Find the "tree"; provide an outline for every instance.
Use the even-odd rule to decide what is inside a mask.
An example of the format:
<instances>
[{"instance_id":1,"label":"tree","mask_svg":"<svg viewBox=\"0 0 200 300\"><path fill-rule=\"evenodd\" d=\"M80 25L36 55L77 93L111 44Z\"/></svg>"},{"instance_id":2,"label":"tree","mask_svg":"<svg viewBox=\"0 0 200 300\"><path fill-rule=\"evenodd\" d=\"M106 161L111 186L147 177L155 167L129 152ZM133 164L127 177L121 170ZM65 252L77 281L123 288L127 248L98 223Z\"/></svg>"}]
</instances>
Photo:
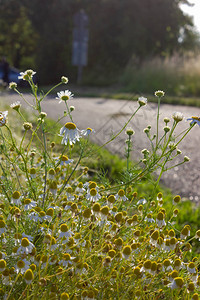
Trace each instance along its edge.
<instances>
[{"instance_id":1,"label":"tree","mask_svg":"<svg viewBox=\"0 0 200 300\"><path fill-rule=\"evenodd\" d=\"M14 1L5 1L1 4L3 5L3 9L0 14L0 26L1 30L0 35L0 55L6 55L10 63L16 67L20 68L35 67L35 52L37 44L37 39L38 37L32 26L31 22L27 15L27 12L24 6L20 5L15 5L18 4Z\"/></svg>"}]
</instances>

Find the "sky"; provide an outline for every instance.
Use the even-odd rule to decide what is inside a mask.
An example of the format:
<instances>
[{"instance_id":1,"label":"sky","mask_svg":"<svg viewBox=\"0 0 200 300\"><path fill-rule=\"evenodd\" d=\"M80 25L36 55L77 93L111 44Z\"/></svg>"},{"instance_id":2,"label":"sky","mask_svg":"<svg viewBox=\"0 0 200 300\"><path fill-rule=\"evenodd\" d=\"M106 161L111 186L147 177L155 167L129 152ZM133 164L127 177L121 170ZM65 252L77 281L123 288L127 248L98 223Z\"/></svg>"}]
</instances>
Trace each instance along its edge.
<instances>
[{"instance_id":1,"label":"sky","mask_svg":"<svg viewBox=\"0 0 200 300\"><path fill-rule=\"evenodd\" d=\"M190 3L195 5L192 7L187 6L189 5L181 5L181 9L186 13L189 15L193 16L194 24L196 27L199 33L200 33L200 0L189 0Z\"/></svg>"}]
</instances>

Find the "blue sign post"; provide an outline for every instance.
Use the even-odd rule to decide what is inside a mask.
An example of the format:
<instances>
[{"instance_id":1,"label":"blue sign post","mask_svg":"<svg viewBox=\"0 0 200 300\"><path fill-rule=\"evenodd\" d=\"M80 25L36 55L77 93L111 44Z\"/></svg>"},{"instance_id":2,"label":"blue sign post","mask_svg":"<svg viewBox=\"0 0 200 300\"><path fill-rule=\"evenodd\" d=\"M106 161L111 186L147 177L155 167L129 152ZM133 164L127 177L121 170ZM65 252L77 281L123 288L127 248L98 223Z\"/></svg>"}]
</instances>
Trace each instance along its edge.
<instances>
[{"instance_id":1,"label":"blue sign post","mask_svg":"<svg viewBox=\"0 0 200 300\"><path fill-rule=\"evenodd\" d=\"M82 80L82 76L83 66L87 66L88 50L88 41L89 37L88 22L88 17L84 11L85 10L80 10L79 12L75 14L73 19L74 23L73 35L72 52L72 65L78 66L78 70L77 83L80 84Z\"/></svg>"}]
</instances>

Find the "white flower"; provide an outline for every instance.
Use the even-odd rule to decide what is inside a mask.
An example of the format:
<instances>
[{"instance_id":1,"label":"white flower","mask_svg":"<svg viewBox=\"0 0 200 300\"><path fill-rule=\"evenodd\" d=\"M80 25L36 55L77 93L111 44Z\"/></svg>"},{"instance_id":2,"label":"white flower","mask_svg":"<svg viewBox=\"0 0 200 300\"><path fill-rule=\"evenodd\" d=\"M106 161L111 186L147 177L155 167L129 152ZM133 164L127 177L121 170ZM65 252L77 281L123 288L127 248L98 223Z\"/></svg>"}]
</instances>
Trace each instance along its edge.
<instances>
[{"instance_id":1,"label":"white flower","mask_svg":"<svg viewBox=\"0 0 200 300\"><path fill-rule=\"evenodd\" d=\"M4 233L6 229L6 224L4 220L2 220L4 219L0 220L0 235Z\"/></svg>"},{"instance_id":2,"label":"white flower","mask_svg":"<svg viewBox=\"0 0 200 300\"><path fill-rule=\"evenodd\" d=\"M8 111L2 111L4 112L0 112L0 127L4 126L6 123L7 119Z\"/></svg>"},{"instance_id":3,"label":"white flower","mask_svg":"<svg viewBox=\"0 0 200 300\"><path fill-rule=\"evenodd\" d=\"M63 254L63 259L59 261L59 264L63 266L63 267L67 267L72 265L72 259L74 259L74 257L70 257L72 256L68 253L64 253L66 254Z\"/></svg>"},{"instance_id":4,"label":"white flower","mask_svg":"<svg viewBox=\"0 0 200 300\"><path fill-rule=\"evenodd\" d=\"M28 70L27 70L24 72L20 72L20 76L18 76L18 79L22 79L27 81L31 79L33 76L34 75L37 73L30 69Z\"/></svg>"},{"instance_id":5,"label":"white flower","mask_svg":"<svg viewBox=\"0 0 200 300\"><path fill-rule=\"evenodd\" d=\"M31 253L34 248L35 248L34 244L31 243L28 239L29 238L22 238L21 242L21 246L18 248L17 253L18 254L26 254Z\"/></svg>"},{"instance_id":6,"label":"white flower","mask_svg":"<svg viewBox=\"0 0 200 300\"><path fill-rule=\"evenodd\" d=\"M169 283L169 287L173 290L174 289L179 289L183 287L184 283L182 278L180 277L176 277L170 285Z\"/></svg>"},{"instance_id":7,"label":"white flower","mask_svg":"<svg viewBox=\"0 0 200 300\"><path fill-rule=\"evenodd\" d=\"M37 202L34 201L30 199L25 199L24 202L25 206L24 204L24 209L27 210L33 209L32 208L37 206Z\"/></svg>"},{"instance_id":8,"label":"white flower","mask_svg":"<svg viewBox=\"0 0 200 300\"><path fill-rule=\"evenodd\" d=\"M142 204L143 205L147 203L146 199L142 198L144 199L140 199L137 203L137 205Z\"/></svg>"},{"instance_id":9,"label":"white flower","mask_svg":"<svg viewBox=\"0 0 200 300\"><path fill-rule=\"evenodd\" d=\"M64 90L66 91L62 91L57 93L58 97L55 98L61 101L58 102L60 103L63 101L66 101L74 98L73 97L74 95L68 90Z\"/></svg>"},{"instance_id":10,"label":"white flower","mask_svg":"<svg viewBox=\"0 0 200 300\"><path fill-rule=\"evenodd\" d=\"M17 261L15 268L17 273L21 273L22 275L28 268L29 270L29 264L30 264L24 257L24 259Z\"/></svg>"},{"instance_id":11,"label":"white flower","mask_svg":"<svg viewBox=\"0 0 200 300\"><path fill-rule=\"evenodd\" d=\"M187 265L187 269L190 274L196 274L197 273L195 265L193 262L191 262Z\"/></svg>"},{"instance_id":12,"label":"white flower","mask_svg":"<svg viewBox=\"0 0 200 300\"><path fill-rule=\"evenodd\" d=\"M183 114L180 112L174 112L172 116L172 117L174 120L174 121L178 123L179 122L183 120Z\"/></svg>"},{"instance_id":13,"label":"white flower","mask_svg":"<svg viewBox=\"0 0 200 300\"><path fill-rule=\"evenodd\" d=\"M17 88L17 83L15 82L10 82L9 85L9 89L13 89Z\"/></svg>"},{"instance_id":14,"label":"white flower","mask_svg":"<svg viewBox=\"0 0 200 300\"><path fill-rule=\"evenodd\" d=\"M62 83L67 84L69 80L68 79L67 77L63 76L61 78Z\"/></svg>"},{"instance_id":15,"label":"white flower","mask_svg":"<svg viewBox=\"0 0 200 300\"><path fill-rule=\"evenodd\" d=\"M17 111L18 110L20 110L18 109L22 106L21 105L20 101L17 101L13 103L10 105L11 108Z\"/></svg>"},{"instance_id":16,"label":"white flower","mask_svg":"<svg viewBox=\"0 0 200 300\"><path fill-rule=\"evenodd\" d=\"M73 159L69 159L68 156L64 155L63 155L59 157L57 157L55 158L56 162L60 162L60 165L65 166L63 165L67 165L73 162L74 160Z\"/></svg>"},{"instance_id":17,"label":"white flower","mask_svg":"<svg viewBox=\"0 0 200 300\"><path fill-rule=\"evenodd\" d=\"M161 90L158 90L155 92L155 96L158 97L163 97L165 94L165 92Z\"/></svg>"},{"instance_id":18,"label":"white flower","mask_svg":"<svg viewBox=\"0 0 200 300\"><path fill-rule=\"evenodd\" d=\"M68 241L70 237L71 237L73 233L69 230L67 225L66 224L62 224L60 227L60 230L58 231L59 235L59 238L63 238L63 237Z\"/></svg>"},{"instance_id":19,"label":"white flower","mask_svg":"<svg viewBox=\"0 0 200 300\"><path fill-rule=\"evenodd\" d=\"M118 193L115 198L117 199L115 200L119 200L120 202L120 200L127 201L128 199L125 195L125 191L122 189L121 188L118 192Z\"/></svg>"},{"instance_id":20,"label":"white flower","mask_svg":"<svg viewBox=\"0 0 200 300\"><path fill-rule=\"evenodd\" d=\"M94 202L98 201L101 197L101 195L97 192L96 188L91 188L90 191L85 195L87 196L85 196L87 200Z\"/></svg>"},{"instance_id":21,"label":"white flower","mask_svg":"<svg viewBox=\"0 0 200 300\"><path fill-rule=\"evenodd\" d=\"M81 130L81 134L84 136L88 136L89 135L93 132L94 132L94 130L90 128L88 128L84 130Z\"/></svg>"},{"instance_id":22,"label":"white flower","mask_svg":"<svg viewBox=\"0 0 200 300\"><path fill-rule=\"evenodd\" d=\"M143 106L147 104L147 98L143 97L139 97L138 100L138 104L141 106Z\"/></svg>"},{"instance_id":23,"label":"white flower","mask_svg":"<svg viewBox=\"0 0 200 300\"><path fill-rule=\"evenodd\" d=\"M80 132L77 128L75 124L71 122L68 122L61 128L60 133L59 135L61 136L65 135L64 136L62 140L61 144L63 144L67 145L69 140L70 145L75 144L77 140L78 142L81 136L79 133Z\"/></svg>"}]
</instances>

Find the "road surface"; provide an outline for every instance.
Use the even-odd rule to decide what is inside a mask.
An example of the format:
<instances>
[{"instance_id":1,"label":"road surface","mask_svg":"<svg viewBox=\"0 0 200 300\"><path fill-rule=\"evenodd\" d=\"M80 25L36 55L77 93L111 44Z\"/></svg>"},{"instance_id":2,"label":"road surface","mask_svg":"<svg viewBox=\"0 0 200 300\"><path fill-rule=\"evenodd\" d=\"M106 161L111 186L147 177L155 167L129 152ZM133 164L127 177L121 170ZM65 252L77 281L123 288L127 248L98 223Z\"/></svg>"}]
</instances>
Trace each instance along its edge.
<instances>
[{"instance_id":1,"label":"road surface","mask_svg":"<svg viewBox=\"0 0 200 300\"><path fill-rule=\"evenodd\" d=\"M68 104L75 106L75 111L73 111L73 119L79 129L84 129L91 126L95 131L91 136L91 140L101 145L107 141L123 127L138 106L137 102L133 101L119 100L115 100L100 98L75 98ZM179 159L175 159L175 163L181 162L186 154L190 159L190 161L165 173L161 182L172 189L173 193L177 194L199 203L200 201L200 127L196 124L189 135L180 143L179 148L182 152ZM149 103L141 108L137 114L131 121L129 125L134 129L135 133L133 137L133 149L132 156L134 160L138 160L141 156L141 150L145 148L150 149L150 144L143 129L149 125L152 126L151 132L156 133L156 125L157 105L153 103ZM168 116L170 119L174 111L181 111L184 115L185 119L178 124L179 130L175 131L178 133L187 128L189 124L186 119L192 116L200 116L200 109L195 107L175 106L165 104L161 104L160 111L160 119L159 130L162 134L164 125L163 119ZM60 101L49 96L42 104L42 110L46 112L49 118L56 120L63 115L63 111L66 110L64 103L57 103ZM118 154L124 157L125 141L127 137L124 130L115 140L106 146L111 152ZM10 104L20 99L19 96L15 94L0 94L0 102L6 102ZM62 119L62 125L69 121L69 117ZM32 96L26 94L26 98L31 102ZM22 107L27 105L21 99ZM172 119L169 125L172 125Z\"/></svg>"}]
</instances>

